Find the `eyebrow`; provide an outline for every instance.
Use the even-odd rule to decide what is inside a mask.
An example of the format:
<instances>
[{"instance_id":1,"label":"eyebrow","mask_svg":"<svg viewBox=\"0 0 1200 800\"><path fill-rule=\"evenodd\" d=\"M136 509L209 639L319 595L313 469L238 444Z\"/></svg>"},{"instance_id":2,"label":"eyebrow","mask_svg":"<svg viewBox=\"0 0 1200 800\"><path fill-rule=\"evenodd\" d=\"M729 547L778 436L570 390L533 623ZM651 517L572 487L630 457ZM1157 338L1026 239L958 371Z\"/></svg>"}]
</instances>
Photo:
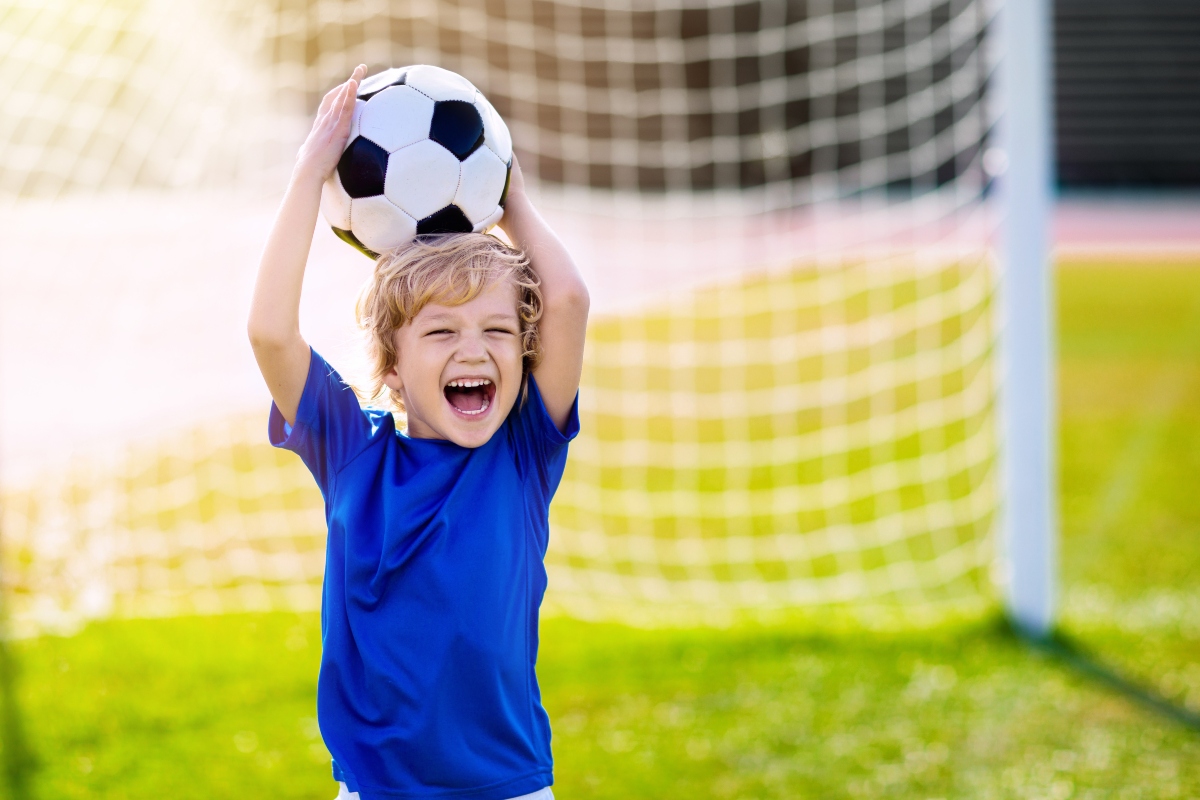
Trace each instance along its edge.
<instances>
[{"instance_id":1,"label":"eyebrow","mask_svg":"<svg viewBox=\"0 0 1200 800\"><path fill-rule=\"evenodd\" d=\"M434 322L453 320L457 319L457 315L450 313L439 313L426 316L421 321L430 323ZM508 321L512 321L517 319L517 313L498 312L491 314L484 318L487 321L501 320Z\"/></svg>"}]
</instances>

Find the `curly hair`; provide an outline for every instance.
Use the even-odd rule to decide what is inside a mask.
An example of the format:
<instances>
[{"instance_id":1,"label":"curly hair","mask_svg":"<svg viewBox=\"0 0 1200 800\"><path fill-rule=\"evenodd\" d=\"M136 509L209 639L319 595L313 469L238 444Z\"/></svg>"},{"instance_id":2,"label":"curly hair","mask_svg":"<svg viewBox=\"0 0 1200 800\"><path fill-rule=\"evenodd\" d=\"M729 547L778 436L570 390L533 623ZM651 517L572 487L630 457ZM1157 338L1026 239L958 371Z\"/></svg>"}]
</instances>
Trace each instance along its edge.
<instances>
[{"instance_id":1,"label":"curly hair","mask_svg":"<svg viewBox=\"0 0 1200 800\"><path fill-rule=\"evenodd\" d=\"M366 333L370 372L367 389L359 393L368 401L403 413L405 409L400 394L385 385L383 379L398 361L394 332L414 319L427 304L460 305L474 299L496 280L510 280L517 291L523 366L521 401L525 398L529 375L541 360L542 350L537 324L543 309L540 281L523 252L488 234L463 233L419 236L409 244L383 254L378 258L371 278L361 292L356 305L358 327Z\"/></svg>"}]
</instances>

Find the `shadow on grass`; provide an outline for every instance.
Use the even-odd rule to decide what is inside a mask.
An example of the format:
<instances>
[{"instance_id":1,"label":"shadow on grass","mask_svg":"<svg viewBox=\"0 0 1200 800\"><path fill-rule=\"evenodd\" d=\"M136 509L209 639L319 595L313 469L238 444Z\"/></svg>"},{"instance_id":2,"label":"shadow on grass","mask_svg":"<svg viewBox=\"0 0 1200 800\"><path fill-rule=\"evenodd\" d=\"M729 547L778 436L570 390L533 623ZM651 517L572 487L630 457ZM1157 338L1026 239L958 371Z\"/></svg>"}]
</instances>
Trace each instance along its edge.
<instances>
[{"instance_id":1,"label":"shadow on grass","mask_svg":"<svg viewBox=\"0 0 1200 800\"><path fill-rule=\"evenodd\" d=\"M1077 640L1060 630L1045 637L1031 636L1014 627L1014 632L1024 641L1037 650L1053 657L1062 663L1098 682L1133 703L1174 721L1195 732L1200 733L1200 715L1169 700L1156 691L1127 678L1106 664Z\"/></svg>"},{"instance_id":2,"label":"shadow on grass","mask_svg":"<svg viewBox=\"0 0 1200 800\"><path fill-rule=\"evenodd\" d=\"M33 758L29 749L16 696L17 665L8 642L0 635L0 742L2 746L4 775L8 796L16 800L29 800L32 796L30 787Z\"/></svg>"}]
</instances>

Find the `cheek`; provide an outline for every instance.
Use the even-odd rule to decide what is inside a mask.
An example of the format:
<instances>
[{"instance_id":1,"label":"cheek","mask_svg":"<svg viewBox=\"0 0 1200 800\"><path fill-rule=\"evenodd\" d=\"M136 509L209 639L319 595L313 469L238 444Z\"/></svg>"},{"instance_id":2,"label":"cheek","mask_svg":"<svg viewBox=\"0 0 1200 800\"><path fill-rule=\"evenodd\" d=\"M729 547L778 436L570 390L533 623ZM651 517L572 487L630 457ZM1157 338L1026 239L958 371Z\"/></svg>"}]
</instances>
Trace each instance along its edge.
<instances>
[{"instance_id":1,"label":"cheek","mask_svg":"<svg viewBox=\"0 0 1200 800\"><path fill-rule=\"evenodd\" d=\"M523 360L522 358L523 348L520 337L515 337L504 349L503 362L504 367L509 373L514 373L519 377L523 367Z\"/></svg>"},{"instance_id":2,"label":"cheek","mask_svg":"<svg viewBox=\"0 0 1200 800\"><path fill-rule=\"evenodd\" d=\"M400 360L400 376L407 391L410 395L422 397L440 394L441 365L433 348L417 346L406 350Z\"/></svg>"}]
</instances>

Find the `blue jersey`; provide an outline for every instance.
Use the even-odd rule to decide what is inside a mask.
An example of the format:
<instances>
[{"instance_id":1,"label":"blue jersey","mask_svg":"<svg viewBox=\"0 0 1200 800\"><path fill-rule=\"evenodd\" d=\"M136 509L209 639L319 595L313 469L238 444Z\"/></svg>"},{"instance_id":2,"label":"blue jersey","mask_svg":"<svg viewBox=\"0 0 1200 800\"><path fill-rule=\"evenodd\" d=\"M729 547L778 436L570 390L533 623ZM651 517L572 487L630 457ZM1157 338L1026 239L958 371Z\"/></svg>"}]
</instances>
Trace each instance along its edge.
<instances>
[{"instance_id":1,"label":"blue jersey","mask_svg":"<svg viewBox=\"0 0 1200 800\"><path fill-rule=\"evenodd\" d=\"M562 476L569 442L578 431L577 409L573 407L565 435L552 422L532 377L526 402L517 405L487 444L471 450L443 440L411 439L396 430L390 413L361 409L353 392L324 360L314 352L294 427L288 432L278 409L271 407L270 442L297 452L314 475L325 499L328 534L322 617L323 649L317 700L320 729L334 760L334 776L366 800L425 797L500 800L533 792L553 783L550 730L534 672L538 648L538 613L547 582L543 561L548 542L548 506Z\"/></svg>"}]
</instances>

